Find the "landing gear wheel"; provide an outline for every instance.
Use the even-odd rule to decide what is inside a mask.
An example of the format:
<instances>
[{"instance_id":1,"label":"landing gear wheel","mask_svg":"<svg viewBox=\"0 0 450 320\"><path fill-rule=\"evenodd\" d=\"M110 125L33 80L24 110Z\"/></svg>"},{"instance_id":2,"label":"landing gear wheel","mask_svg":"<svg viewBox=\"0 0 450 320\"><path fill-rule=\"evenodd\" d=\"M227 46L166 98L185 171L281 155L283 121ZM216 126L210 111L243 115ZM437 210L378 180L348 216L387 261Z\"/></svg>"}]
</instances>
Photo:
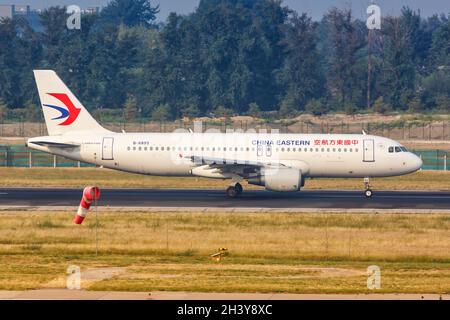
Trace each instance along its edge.
<instances>
[{"instance_id":1,"label":"landing gear wheel","mask_svg":"<svg viewBox=\"0 0 450 320\"><path fill-rule=\"evenodd\" d=\"M234 187L239 195L240 194L243 192L243 188L241 184L240 183L236 183Z\"/></svg>"},{"instance_id":2,"label":"landing gear wheel","mask_svg":"<svg viewBox=\"0 0 450 320\"><path fill-rule=\"evenodd\" d=\"M369 177L365 177L364 179L365 193L364 193L366 198L371 198L373 194L373 192L370 187L370 179Z\"/></svg>"},{"instance_id":3,"label":"landing gear wheel","mask_svg":"<svg viewBox=\"0 0 450 320\"><path fill-rule=\"evenodd\" d=\"M238 193L239 194L235 186L229 186L226 191L226 192L228 196L228 197L233 198L237 197Z\"/></svg>"}]
</instances>

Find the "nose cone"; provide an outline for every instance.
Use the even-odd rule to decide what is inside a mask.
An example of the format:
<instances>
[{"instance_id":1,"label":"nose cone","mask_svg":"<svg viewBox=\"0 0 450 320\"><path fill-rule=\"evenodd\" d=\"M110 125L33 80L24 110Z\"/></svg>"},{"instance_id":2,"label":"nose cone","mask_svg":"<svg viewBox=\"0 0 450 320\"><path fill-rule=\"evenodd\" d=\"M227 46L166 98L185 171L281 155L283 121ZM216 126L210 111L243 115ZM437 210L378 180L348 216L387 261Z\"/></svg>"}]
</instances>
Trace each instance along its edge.
<instances>
[{"instance_id":1,"label":"nose cone","mask_svg":"<svg viewBox=\"0 0 450 320\"><path fill-rule=\"evenodd\" d=\"M411 154L412 158L409 162L410 162L410 167L412 172L419 170L422 167L423 163L422 159L416 155L415 154Z\"/></svg>"}]
</instances>

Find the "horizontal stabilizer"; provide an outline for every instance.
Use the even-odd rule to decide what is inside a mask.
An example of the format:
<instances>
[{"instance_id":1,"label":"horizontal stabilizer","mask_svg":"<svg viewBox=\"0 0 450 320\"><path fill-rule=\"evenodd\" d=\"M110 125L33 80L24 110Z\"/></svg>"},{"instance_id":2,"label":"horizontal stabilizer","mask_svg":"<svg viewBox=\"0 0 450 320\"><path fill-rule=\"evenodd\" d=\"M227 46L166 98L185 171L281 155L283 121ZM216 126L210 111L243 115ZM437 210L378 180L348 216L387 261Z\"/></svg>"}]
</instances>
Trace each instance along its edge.
<instances>
[{"instance_id":1,"label":"horizontal stabilizer","mask_svg":"<svg viewBox=\"0 0 450 320\"><path fill-rule=\"evenodd\" d=\"M62 148L76 148L80 146L80 144L74 143L64 143L45 141L32 141L34 142L29 142L38 145L47 147Z\"/></svg>"}]
</instances>

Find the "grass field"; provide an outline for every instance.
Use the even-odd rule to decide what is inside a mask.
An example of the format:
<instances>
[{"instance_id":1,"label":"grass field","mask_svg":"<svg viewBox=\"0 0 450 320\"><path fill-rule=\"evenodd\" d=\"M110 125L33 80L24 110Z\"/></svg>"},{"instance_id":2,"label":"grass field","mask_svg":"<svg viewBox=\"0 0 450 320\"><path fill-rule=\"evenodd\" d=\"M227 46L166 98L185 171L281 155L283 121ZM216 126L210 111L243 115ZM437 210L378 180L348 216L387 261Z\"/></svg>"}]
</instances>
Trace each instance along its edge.
<instances>
[{"instance_id":1,"label":"grass field","mask_svg":"<svg viewBox=\"0 0 450 320\"><path fill-rule=\"evenodd\" d=\"M230 181L190 177L162 177L138 175L106 169L94 168L0 168L0 187L83 187L87 185L95 185L105 188L119 187L130 188L216 188L225 189ZM372 179L371 183L374 189L405 190L450 190L450 172L438 171L421 171L400 177L380 178ZM362 179L314 179L306 181L305 189L346 189L363 190L363 185ZM245 188L261 188L256 186L244 185Z\"/></svg>"},{"instance_id":2,"label":"grass field","mask_svg":"<svg viewBox=\"0 0 450 320\"><path fill-rule=\"evenodd\" d=\"M0 213L0 290L13 290L64 286L67 266L76 264L84 270L118 267L122 271L110 279L82 282L83 287L92 290L115 290L128 291L175 290L215 292L281 292L304 293L364 293L373 292L367 288L367 266L374 265L381 267L381 288L375 292L434 293L450 293L450 216L443 214L308 214L265 213L187 213L111 212L99 214L99 254L95 257L95 217L92 212L81 227L72 224L73 212L26 212L4 211ZM228 253L221 262L212 261L210 257L220 247L228 247Z\"/></svg>"}]
</instances>

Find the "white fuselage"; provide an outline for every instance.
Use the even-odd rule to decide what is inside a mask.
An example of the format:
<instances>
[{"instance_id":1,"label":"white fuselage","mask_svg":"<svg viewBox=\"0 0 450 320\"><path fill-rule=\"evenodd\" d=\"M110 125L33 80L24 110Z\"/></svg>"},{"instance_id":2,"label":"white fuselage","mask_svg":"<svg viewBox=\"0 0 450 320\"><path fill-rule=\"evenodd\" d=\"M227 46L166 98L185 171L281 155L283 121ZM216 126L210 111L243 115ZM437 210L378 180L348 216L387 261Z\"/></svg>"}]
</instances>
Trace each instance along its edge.
<instances>
[{"instance_id":1,"label":"white fuselage","mask_svg":"<svg viewBox=\"0 0 450 320\"><path fill-rule=\"evenodd\" d=\"M33 138L28 140L28 147L35 149L108 168L131 172L151 175L188 176L192 175L214 178L230 178L226 171L217 171L197 162L191 157L221 159L225 162L238 164L247 162L278 163L301 170L304 177L377 177L401 175L418 170L423 162L415 155L407 151L397 142L380 136L348 134L283 134L239 133L101 133L92 132L88 134L79 132L63 135ZM64 148L45 146L32 143L39 141L48 141L56 143L68 143L77 144L77 147Z\"/></svg>"}]
</instances>

